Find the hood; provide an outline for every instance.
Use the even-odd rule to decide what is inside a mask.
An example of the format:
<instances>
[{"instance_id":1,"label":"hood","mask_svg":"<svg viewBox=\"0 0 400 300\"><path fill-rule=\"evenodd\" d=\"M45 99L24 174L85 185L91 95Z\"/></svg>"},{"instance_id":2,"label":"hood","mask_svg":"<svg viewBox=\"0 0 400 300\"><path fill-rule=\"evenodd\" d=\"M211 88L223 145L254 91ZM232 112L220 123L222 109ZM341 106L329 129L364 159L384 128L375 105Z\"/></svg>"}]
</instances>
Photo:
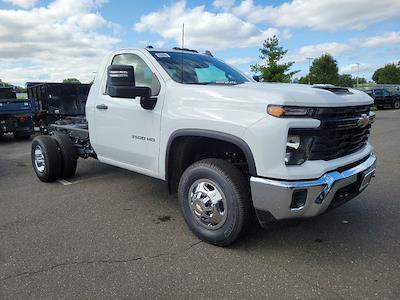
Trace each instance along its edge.
<instances>
[{"instance_id":1,"label":"hood","mask_svg":"<svg viewBox=\"0 0 400 300\"><path fill-rule=\"evenodd\" d=\"M367 105L373 103L373 99L364 92L354 89L346 89L350 92L342 93L336 93L332 91L323 89L324 86L315 86L299 84L269 83L264 83L246 82L246 83L235 85L180 85L180 88L186 89L190 89L190 93L195 93L206 94L206 98L211 100L213 98L216 100L237 102L237 101L255 104L269 104L318 107L335 107L346 106Z\"/></svg>"}]
</instances>

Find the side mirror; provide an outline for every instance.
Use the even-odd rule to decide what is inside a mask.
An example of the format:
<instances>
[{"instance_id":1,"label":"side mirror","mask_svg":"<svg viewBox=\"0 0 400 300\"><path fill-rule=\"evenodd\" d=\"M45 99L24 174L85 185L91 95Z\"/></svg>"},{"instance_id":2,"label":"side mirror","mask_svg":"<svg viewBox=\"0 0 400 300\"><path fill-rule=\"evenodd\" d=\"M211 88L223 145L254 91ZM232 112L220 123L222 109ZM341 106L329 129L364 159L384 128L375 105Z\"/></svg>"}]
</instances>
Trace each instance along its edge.
<instances>
[{"instance_id":1,"label":"side mirror","mask_svg":"<svg viewBox=\"0 0 400 300\"><path fill-rule=\"evenodd\" d=\"M154 109L157 99L151 97L152 92L150 87L137 87L135 84L135 78L134 67L129 65L112 65L108 67L107 74L107 93L110 97L121 98L132 98L141 97L140 103L143 108L147 110Z\"/></svg>"},{"instance_id":2,"label":"side mirror","mask_svg":"<svg viewBox=\"0 0 400 300\"><path fill-rule=\"evenodd\" d=\"M257 75L253 75L253 77L252 77L256 82L260 82L260 77Z\"/></svg>"}]
</instances>

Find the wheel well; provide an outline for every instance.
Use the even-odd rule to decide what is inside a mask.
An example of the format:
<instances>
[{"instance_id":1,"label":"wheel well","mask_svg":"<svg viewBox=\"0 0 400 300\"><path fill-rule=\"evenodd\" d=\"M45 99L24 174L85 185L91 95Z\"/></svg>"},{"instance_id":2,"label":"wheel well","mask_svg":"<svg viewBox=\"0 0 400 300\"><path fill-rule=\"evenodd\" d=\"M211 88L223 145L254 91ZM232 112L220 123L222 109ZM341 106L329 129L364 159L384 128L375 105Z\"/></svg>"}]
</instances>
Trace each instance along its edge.
<instances>
[{"instance_id":1,"label":"wheel well","mask_svg":"<svg viewBox=\"0 0 400 300\"><path fill-rule=\"evenodd\" d=\"M180 177L186 169L190 165L197 161L208 158L217 158L226 160L239 168L242 172L248 176L255 171L254 161L251 155L250 159L249 156L248 149L243 150L243 145L238 146L235 142L224 140L218 138L201 136L178 136L170 144L167 151L166 168L166 175L170 192L175 192L179 184Z\"/></svg>"}]
</instances>

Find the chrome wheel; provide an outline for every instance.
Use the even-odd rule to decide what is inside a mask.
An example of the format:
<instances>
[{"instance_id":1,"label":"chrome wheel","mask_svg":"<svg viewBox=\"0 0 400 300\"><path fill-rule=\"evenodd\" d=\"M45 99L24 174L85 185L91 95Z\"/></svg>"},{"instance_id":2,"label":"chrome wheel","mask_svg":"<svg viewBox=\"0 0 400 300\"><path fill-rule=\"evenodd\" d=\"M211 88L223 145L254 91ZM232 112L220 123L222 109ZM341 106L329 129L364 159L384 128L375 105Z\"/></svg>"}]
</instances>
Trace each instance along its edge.
<instances>
[{"instance_id":1,"label":"chrome wheel","mask_svg":"<svg viewBox=\"0 0 400 300\"><path fill-rule=\"evenodd\" d=\"M42 149L38 144L35 148L34 153L34 161L36 170L40 173L43 173L45 170L45 161Z\"/></svg>"},{"instance_id":2,"label":"chrome wheel","mask_svg":"<svg viewBox=\"0 0 400 300\"><path fill-rule=\"evenodd\" d=\"M225 196L216 183L213 182L207 179L200 179L193 183L189 190L188 199L192 214L197 222L205 228L214 230L220 228L225 223L227 216L227 206Z\"/></svg>"}]
</instances>

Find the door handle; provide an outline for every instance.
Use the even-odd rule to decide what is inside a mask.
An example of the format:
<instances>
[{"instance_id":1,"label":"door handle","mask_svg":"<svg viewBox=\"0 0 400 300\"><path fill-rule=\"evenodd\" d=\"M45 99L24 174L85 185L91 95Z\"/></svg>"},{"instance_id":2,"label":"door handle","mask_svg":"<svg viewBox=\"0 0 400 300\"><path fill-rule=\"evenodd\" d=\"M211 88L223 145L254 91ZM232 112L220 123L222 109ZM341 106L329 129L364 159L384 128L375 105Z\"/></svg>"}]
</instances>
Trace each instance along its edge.
<instances>
[{"instance_id":1,"label":"door handle","mask_svg":"<svg viewBox=\"0 0 400 300\"><path fill-rule=\"evenodd\" d=\"M97 109L106 110L108 109L108 106L104 104L98 104L100 105L96 105L96 107Z\"/></svg>"}]
</instances>

